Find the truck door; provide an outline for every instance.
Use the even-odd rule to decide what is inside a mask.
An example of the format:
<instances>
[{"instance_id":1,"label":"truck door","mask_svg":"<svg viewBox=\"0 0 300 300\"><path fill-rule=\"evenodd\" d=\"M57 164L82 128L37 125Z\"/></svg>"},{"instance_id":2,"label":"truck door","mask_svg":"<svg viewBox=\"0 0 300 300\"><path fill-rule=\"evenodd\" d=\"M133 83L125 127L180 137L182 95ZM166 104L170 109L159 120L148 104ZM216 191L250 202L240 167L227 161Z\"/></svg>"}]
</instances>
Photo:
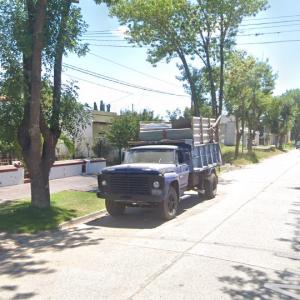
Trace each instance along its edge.
<instances>
[{"instance_id":1,"label":"truck door","mask_svg":"<svg viewBox=\"0 0 300 300\"><path fill-rule=\"evenodd\" d=\"M178 150L177 151L177 171L179 178L179 184L180 194L184 194L183 193L186 189L188 185L189 171L189 162L187 161L189 156L184 152L187 150L180 149Z\"/></svg>"}]
</instances>

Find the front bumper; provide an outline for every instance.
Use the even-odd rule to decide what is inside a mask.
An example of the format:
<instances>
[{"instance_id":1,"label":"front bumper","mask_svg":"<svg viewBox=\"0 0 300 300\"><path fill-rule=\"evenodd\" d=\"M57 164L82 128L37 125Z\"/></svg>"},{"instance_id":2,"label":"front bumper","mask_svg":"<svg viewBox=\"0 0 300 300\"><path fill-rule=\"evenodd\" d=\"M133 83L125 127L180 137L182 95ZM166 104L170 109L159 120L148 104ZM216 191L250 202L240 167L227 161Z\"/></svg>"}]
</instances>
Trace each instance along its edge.
<instances>
[{"instance_id":1,"label":"front bumper","mask_svg":"<svg viewBox=\"0 0 300 300\"><path fill-rule=\"evenodd\" d=\"M110 201L115 201L121 203L129 204L144 205L158 204L164 200L164 194L162 190L160 195L148 195L128 194L112 193L99 190L98 189L97 196L97 197L106 199Z\"/></svg>"}]
</instances>

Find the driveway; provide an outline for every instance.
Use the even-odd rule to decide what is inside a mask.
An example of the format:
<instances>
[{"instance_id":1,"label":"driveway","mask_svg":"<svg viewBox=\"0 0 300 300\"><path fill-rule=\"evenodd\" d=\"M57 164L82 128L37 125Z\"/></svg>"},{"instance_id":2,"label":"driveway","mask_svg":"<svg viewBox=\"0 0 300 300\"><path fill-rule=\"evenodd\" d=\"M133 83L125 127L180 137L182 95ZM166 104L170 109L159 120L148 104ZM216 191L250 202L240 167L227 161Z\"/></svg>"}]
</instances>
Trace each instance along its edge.
<instances>
[{"instance_id":1,"label":"driveway","mask_svg":"<svg viewBox=\"0 0 300 300\"><path fill-rule=\"evenodd\" d=\"M76 176L58 179L50 180L50 193L54 193L66 190L90 191L97 189L97 181L96 176L83 175L85 176ZM25 184L4 187L0 187L0 201L8 201L22 199L30 197L30 184L29 183Z\"/></svg>"},{"instance_id":2,"label":"driveway","mask_svg":"<svg viewBox=\"0 0 300 300\"><path fill-rule=\"evenodd\" d=\"M0 299L180 299L300 299L300 157L300 151L293 151L270 159L259 164L222 174L217 197L209 201L200 200L194 195L187 195L180 207L180 213L176 219L163 223L156 215L155 210L128 210L127 214L117 219L107 216L69 230L35 235L1 235L0 254Z\"/></svg>"}]
</instances>

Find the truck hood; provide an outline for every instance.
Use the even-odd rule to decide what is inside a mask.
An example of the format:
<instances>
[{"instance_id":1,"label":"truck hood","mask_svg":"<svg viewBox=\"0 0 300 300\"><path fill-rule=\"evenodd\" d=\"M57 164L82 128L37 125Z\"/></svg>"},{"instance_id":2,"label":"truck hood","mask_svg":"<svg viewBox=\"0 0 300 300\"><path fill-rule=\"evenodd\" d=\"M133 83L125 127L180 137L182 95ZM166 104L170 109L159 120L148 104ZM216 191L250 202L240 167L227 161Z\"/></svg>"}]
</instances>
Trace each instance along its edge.
<instances>
[{"instance_id":1,"label":"truck hood","mask_svg":"<svg viewBox=\"0 0 300 300\"><path fill-rule=\"evenodd\" d=\"M152 164L140 163L136 163L134 164L125 164L113 166L105 168L102 170L102 174L124 173L131 174L149 174L156 175L168 173L173 172L175 172L175 166L172 164L156 164L150 163Z\"/></svg>"}]
</instances>

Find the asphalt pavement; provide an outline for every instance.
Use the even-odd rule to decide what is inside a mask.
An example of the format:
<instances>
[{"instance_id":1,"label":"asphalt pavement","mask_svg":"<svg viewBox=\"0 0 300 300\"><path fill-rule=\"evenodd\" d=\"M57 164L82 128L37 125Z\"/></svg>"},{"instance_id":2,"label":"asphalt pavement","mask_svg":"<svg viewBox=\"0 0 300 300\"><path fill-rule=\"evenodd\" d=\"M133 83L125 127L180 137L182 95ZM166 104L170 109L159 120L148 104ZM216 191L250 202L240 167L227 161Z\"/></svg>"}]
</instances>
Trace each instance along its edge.
<instances>
[{"instance_id":1,"label":"asphalt pavement","mask_svg":"<svg viewBox=\"0 0 300 300\"><path fill-rule=\"evenodd\" d=\"M213 200L205 201L192 194L186 195L180 206L180 211L177 218L168 222L161 222L155 210L131 209L122 217L115 219L107 215L86 224L82 224L72 229L35 235L12 235L0 234L0 299L181 299L300 299L300 151L293 151L268 159L259 164L222 174L217 197Z\"/></svg>"}]
</instances>

